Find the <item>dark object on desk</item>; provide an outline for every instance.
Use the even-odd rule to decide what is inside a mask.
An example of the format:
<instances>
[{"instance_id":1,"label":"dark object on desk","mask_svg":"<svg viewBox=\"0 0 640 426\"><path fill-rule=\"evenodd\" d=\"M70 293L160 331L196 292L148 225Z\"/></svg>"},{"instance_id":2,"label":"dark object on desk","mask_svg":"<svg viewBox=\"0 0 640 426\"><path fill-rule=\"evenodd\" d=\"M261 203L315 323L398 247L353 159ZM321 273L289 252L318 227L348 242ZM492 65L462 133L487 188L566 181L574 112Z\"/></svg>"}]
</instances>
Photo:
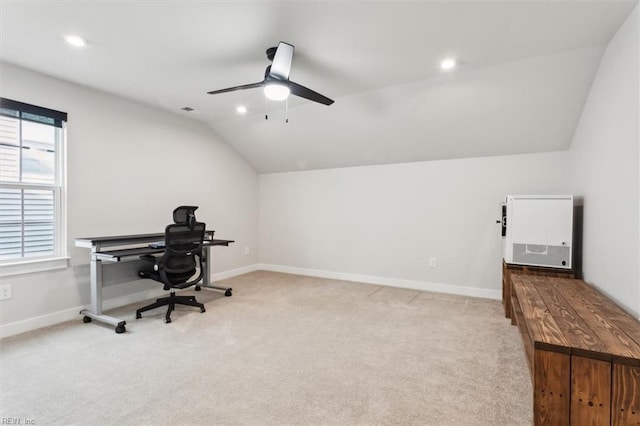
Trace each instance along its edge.
<instances>
[{"instance_id":1,"label":"dark object on desk","mask_svg":"<svg viewBox=\"0 0 640 426\"><path fill-rule=\"evenodd\" d=\"M170 290L170 296L157 299L155 303L136 310L136 319L142 318L140 313L163 306L168 306L165 318L166 324L171 322L170 316L176 304L199 307L201 312L205 312L204 304L197 302L195 296L175 296L175 289L183 289L194 285L202 280L203 272L202 251L206 225L196 221L194 210L198 208L194 206L182 206L174 209L173 216L176 223L168 225L165 229L165 251L161 257L150 255L144 255L140 258L153 264L151 269L139 270L139 277L144 278L150 278L164 284L164 290Z\"/></svg>"}]
</instances>

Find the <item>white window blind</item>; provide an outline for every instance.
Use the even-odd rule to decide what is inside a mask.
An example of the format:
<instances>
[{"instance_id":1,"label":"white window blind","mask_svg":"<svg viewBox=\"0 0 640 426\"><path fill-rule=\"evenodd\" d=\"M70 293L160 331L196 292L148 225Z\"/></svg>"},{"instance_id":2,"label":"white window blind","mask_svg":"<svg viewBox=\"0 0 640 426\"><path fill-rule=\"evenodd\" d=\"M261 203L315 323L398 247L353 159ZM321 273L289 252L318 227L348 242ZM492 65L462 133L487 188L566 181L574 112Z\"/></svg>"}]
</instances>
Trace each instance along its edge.
<instances>
[{"instance_id":1,"label":"white window blind","mask_svg":"<svg viewBox=\"0 0 640 426\"><path fill-rule=\"evenodd\" d=\"M17 262L22 260L45 259L64 256L63 220L64 214L63 195L64 169L63 165L64 133L67 114L3 98L0 101L0 263Z\"/></svg>"}]
</instances>

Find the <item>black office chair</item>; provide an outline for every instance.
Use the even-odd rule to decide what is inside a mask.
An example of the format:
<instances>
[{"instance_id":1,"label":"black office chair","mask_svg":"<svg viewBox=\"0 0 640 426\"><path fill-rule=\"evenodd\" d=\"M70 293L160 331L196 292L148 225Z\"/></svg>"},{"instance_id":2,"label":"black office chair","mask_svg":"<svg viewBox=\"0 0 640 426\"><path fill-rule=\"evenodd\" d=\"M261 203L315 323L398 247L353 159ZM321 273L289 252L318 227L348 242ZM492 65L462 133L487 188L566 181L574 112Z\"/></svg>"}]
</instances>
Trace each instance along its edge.
<instances>
[{"instance_id":1,"label":"black office chair","mask_svg":"<svg viewBox=\"0 0 640 426\"><path fill-rule=\"evenodd\" d=\"M182 289L192 286L200 281L203 277L202 258L202 250L206 224L196 221L194 211L199 207L193 206L180 206L173 211L174 224L168 225L165 229L165 250L162 256L145 255L140 258L153 264L152 268L139 271L139 277L144 278L150 278L164 284L164 290L170 291L170 296L160 298L154 303L136 310L136 319L142 318L140 313L163 306L168 306L165 318L166 324L171 322L170 316L176 304L199 307L201 312L205 312L204 304L197 302L195 296L175 296L175 289Z\"/></svg>"}]
</instances>

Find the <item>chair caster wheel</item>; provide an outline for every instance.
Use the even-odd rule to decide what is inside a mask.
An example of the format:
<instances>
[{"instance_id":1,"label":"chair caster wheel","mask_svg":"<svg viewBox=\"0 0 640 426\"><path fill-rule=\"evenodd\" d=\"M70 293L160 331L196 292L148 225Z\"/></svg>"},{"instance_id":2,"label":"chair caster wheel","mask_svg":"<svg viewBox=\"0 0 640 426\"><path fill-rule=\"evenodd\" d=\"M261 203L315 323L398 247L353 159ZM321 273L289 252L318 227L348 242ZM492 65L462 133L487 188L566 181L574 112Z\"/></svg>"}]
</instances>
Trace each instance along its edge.
<instances>
[{"instance_id":1,"label":"chair caster wheel","mask_svg":"<svg viewBox=\"0 0 640 426\"><path fill-rule=\"evenodd\" d=\"M167 324L172 322L170 318L166 318L168 319L165 319L165 323L167 323Z\"/></svg>"},{"instance_id":2,"label":"chair caster wheel","mask_svg":"<svg viewBox=\"0 0 640 426\"><path fill-rule=\"evenodd\" d=\"M201 311L200 309L201 313L207 312L206 311L206 310L203 306L203 308L201 308Z\"/></svg>"},{"instance_id":3,"label":"chair caster wheel","mask_svg":"<svg viewBox=\"0 0 640 426\"><path fill-rule=\"evenodd\" d=\"M126 329L124 325L118 325L120 326L116 326L115 331L118 335L119 334L125 333Z\"/></svg>"},{"instance_id":4,"label":"chair caster wheel","mask_svg":"<svg viewBox=\"0 0 640 426\"><path fill-rule=\"evenodd\" d=\"M136 319L140 319L141 318L141 314L137 312L136 313Z\"/></svg>"},{"instance_id":5,"label":"chair caster wheel","mask_svg":"<svg viewBox=\"0 0 640 426\"><path fill-rule=\"evenodd\" d=\"M85 323L89 323L92 322L92 318L87 316L84 316L83 318L83 322Z\"/></svg>"},{"instance_id":6,"label":"chair caster wheel","mask_svg":"<svg viewBox=\"0 0 640 426\"><path fill-rule=\"evenodd\" d=\"M201 286L195 286L195 291L201 291Z\"/></svg>"},{"instance_id":7,"label":"chair caster wheel","mask_svg":"<svg viewBox=\"0 0 640 426\"><path fill-rule=\"evenodd\" d=\"M227 289L225 292L225 296L228 297L232 296L232 289Z\"/></svg>"}]
</instances>

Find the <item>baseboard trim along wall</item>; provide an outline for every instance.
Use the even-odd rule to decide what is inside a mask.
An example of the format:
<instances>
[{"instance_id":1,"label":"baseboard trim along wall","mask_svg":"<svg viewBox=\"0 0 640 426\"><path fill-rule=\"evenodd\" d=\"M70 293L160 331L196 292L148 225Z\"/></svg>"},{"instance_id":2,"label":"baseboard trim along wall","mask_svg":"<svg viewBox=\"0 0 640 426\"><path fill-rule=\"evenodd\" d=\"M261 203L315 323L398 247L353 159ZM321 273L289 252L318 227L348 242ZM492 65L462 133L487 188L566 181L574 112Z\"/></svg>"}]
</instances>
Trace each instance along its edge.
<instances>
[{"instance_id":1,"label":"baseboard trim along wall","mask_svg":"<svg viewBox=\"0 0 640 426\"><path fill-rule=\"evenodd\" d=\"M321 270L269 264L253 264L231 270L216 273L211 276L212 282L218 281L260 270L349 281L412 289L500 300L501 291L437 283L416 281ZM79 312L89 307L88 305L68 309L36 317L1 325L0 330L0 338L7 337L72 320L81 320ZM105 311L130 304L137 303L163 296L167 293L160 288L158 288L111 299L105 300L103 306Z\"/></svg>"},{"instance_id":2,"label":"baseboard trim along wall","mask_svg":"<svg viewBox=\"0 0 640 426\"><path fill-rule=\"evenodd\" d=\"M259 270L259 264L254 264L218 273L212 274L211 279L213 282L241 275Z\"/></svg>"},{"instance_id":3,"label":"baseboard trim along wall","mask_svg":"<svg viewBox=\"0 0 640 426\"><path fill-rule=\"evenodd\" d=\"M0 325L0 338L7 337L18 334L76 319L81 322L81 317L78 313L84 309L88 309L89 305L84 306L80 306L60 311L28 319L6 324ZM104 311L126 305L156 298L161 297L167 293L161 288L157 288L131 294L111 299L104 300L103 307Z\"/></svg>"},{"instance_id":4,"label":"baseboard trim along wall","mask_svg":"<svg viewBox=\"0 0 640 426\"><path fill-rule=\"evenodd\" d=\"M0 326L0 338L3 338L49 326L76 319L81 322L81 317L78 313L84 309L88 309L89 305L72 308L36 317L1 325ZM168 293L160 287L111 299L104 300L103 305L103 310L105 311L130 304L137 303L165 296ZM254 264L227 271L212 274L211 281L213 282L229 278L258 270L258 265Z\"/></svg>"},{"instance_id":5,"label":"baseboard trim along wall","mask_svg":"<svg viewBox=\"0 0 640 426\"><path fill-rule=\"evenodd\" d=\"M268 271L309 276L381 285L386 286L412 289L467 296L501 300L502 296L501 291L470 287L428 282L417 281L383 277L371 276L348 273L302 268L269 264L260 264L258 269Z\"/></svg>"}]
</instances>

